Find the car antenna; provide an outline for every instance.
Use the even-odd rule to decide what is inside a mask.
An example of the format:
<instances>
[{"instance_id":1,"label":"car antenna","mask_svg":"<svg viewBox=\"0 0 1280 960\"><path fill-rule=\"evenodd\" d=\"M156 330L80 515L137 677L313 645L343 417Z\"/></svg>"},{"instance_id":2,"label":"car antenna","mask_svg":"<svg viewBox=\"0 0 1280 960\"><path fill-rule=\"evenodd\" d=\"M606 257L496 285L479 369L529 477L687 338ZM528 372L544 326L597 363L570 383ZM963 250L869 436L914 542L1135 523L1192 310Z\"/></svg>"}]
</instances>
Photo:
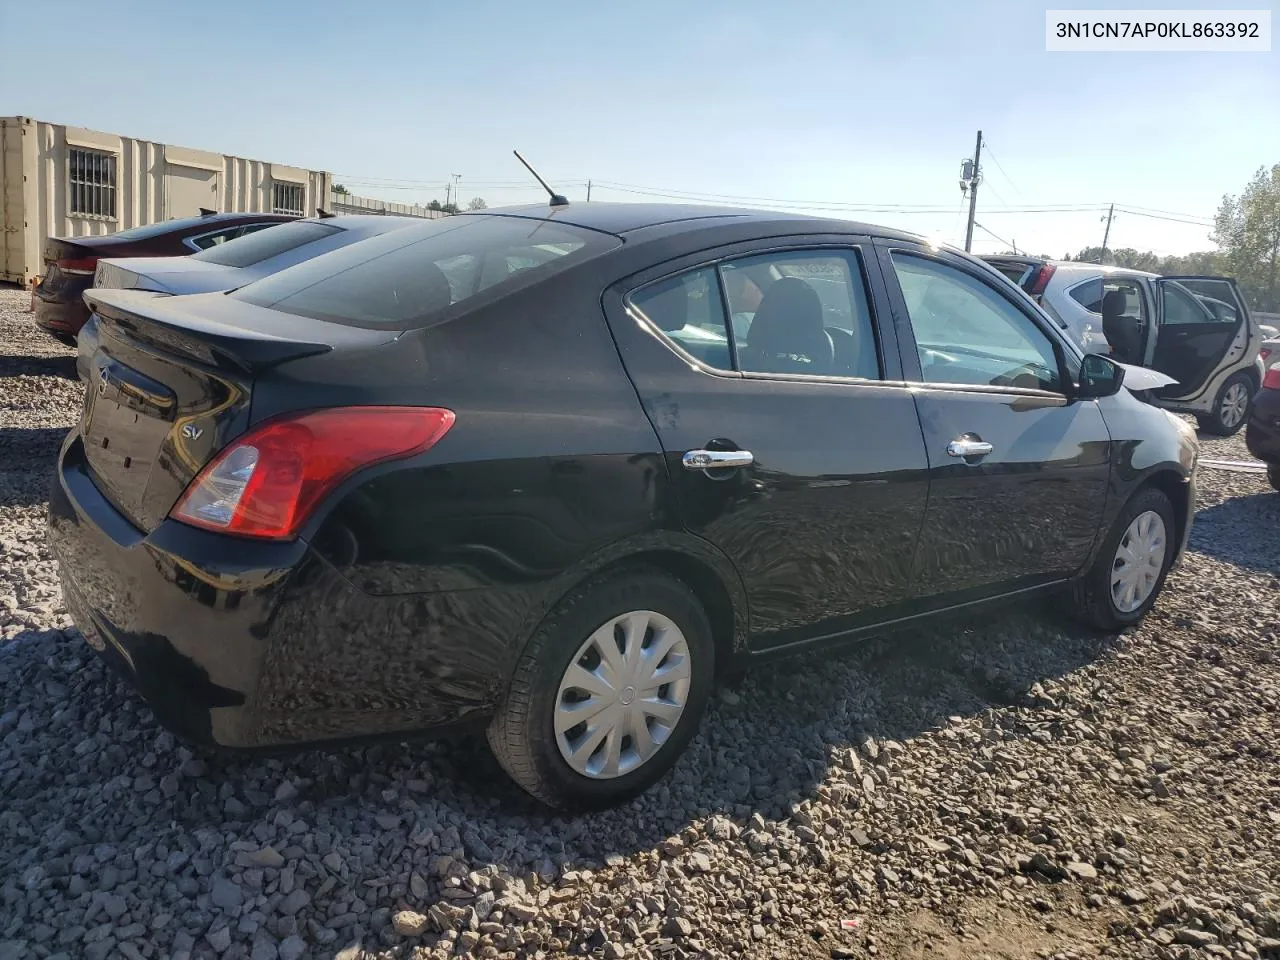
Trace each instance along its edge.
<instances>
[{"instance_id":1,"label":"car antenna","mask_svg":"<svg viewBox=\"0 0 1280 960\"><path fill-rule=\"evenodd\" d=\"M564 196L554 192L543 179L525 159L521 155L517 150L513 150L514 155L526 168L539 183L549 194L551 207L569 206L569 201Z\"/></svg>"},{"instance_id":2,"label":"car antenna","mask_svg":"<svg viewBox=\"0 0 1280 960\"><path fill-rule=\"evenodd\" d=\"M201 207L199 209L199 213L201 217L206 217L214 215L216 212L216 210Z\"/></svg>"}]
</instances>

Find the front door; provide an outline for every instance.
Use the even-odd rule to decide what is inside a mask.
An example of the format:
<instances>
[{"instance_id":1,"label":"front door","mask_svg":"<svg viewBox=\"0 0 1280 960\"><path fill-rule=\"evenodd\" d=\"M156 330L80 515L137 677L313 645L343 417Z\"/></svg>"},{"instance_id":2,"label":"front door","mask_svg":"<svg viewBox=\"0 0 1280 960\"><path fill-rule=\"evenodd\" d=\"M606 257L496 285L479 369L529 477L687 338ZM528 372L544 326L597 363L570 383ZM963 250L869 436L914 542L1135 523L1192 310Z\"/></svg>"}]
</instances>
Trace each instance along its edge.
<instances>
[{"instance_id":1,"label":"front door","mask_svg":"<svg viewBox=\"0 0 1280 960\"><path fill-rule=\"evenodd\" d=\"M929 504L914 571L917 596L942 604L1053 582L1078 573L1090 553L1106 497L1110 462L1109 433L1095 402L1069 400L1072 354L1048 332L1049 322L993 284L962 258L907 243L882 242L880 260L895 314L905 377L917 383L915 394L924 435L931 480Z\"/></svg>"},{"instance_id":2,"label":"front door","mask_svg":"<svg viewBox=\"0 0 1280 960\"><path fill-rule=\"evenodd\" d=\"M911 391L902 382L894 344L880 344L867 287L879 279L869 245L845 239L842 247L760 249L760 243L714 252L638 276L606 297L606 307L628 371L662 444L678 495L683 527L717 546L738 569L748 596L752 647L771 648L843 633L876 618L874 612L906 599L927 498L927 460Z\"/></svg>"},{"instance_id":3,"label":"front door","mask_svg":"<svg viewBox=\"0 0 1280 960\"><path fill-rule=\"evenodd\" d=\"M1159 391L1158 396L1169 398L1191 398L1225 364L1238 361L1249 347L1250 329L1247 310L1233 279L1220 277L1165 277L1153 282L1161 305L1157 338L1152 366L1179 381Z\"/></svg>"}]
</instances>

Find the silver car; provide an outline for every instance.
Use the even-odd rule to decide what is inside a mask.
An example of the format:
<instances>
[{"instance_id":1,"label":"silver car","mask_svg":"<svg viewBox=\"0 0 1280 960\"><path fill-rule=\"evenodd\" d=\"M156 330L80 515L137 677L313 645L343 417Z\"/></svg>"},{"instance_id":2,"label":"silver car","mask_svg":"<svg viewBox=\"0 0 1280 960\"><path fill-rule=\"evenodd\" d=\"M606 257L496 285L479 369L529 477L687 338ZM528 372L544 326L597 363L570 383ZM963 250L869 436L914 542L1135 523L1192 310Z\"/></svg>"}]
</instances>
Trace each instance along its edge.
<instances>
[{"instance_id":1,"label":"silver car","mask_svg":"<svg viewBox=\"0 0 1280 960\"><path fill-rule=\"evenodd\" d=\"M1161 276L1147 272L1080 262L1035 261L1031 258L989 257L986 262L1033 297L1088 352L1106 353L1122 363L1150 368L1176 381L1153 391L1149 398L1162 407L1195 415L1203 432L1224 436L1236 433L1246 421L1264 372L1259 352L1264 336L1231 278L1203 276Z\"/></svg>"}]
</instances>

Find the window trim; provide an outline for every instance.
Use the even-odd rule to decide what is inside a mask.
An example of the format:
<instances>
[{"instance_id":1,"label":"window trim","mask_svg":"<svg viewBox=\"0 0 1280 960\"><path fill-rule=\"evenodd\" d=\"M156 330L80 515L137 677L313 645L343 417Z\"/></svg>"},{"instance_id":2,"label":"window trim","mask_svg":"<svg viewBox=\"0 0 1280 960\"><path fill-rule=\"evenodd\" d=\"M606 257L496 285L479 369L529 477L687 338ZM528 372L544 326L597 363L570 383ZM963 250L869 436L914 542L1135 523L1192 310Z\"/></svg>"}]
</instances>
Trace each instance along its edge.
<instances>
[{"instance_id":1,"label":"window trim","mask_svg":"<svg viewBox=\"0 0 1280 960\"><path fill-rule=\"evenodd\" d=\"M118 222L120 201L119 194L119 179L120 157L119 153L111 150L67 144L64 164L65 176L65 194L67 217L102 222ZM76 210L74 200L77 183L72 175L73 157L76 153L100 157L109 161L109 183L99 184L89 184L79 180L79 184L89 189L106 190L110 200L110 214L104 214Z\"/></svg>"},{"instance_id":2,"label":"window trim","mask_svg":"<svg viewBox=\"0 0 1280 960\"><path fill-rule=\"evenodd\" d=\"M716 248L669 261L633 275L622 283L619 299L623 312L675 355L698 371L723 378L863 385L892 385L902 383L889 372L894 371L881 308L882 282L875 254L874 238L863 235L823 235L769 237ZM737 366L737 347L732 332L732 317L720 265L732 261L792 252L817 252L830 249L851 256L859 263L880 372L878 379L827 374L781 373L725 369L711 366L690 354L643 315L631 300L633 294L650 285L703 269L713 269L717 280L732 363Z\"/></svg>"},{"instance_id":3,"label":"window trim","mask_svg":"<svg viewBox=\"0 0 1280 960\"><path fill-rule=\"evenodd\" d=\"M947 251L895 240L877 240L875 244L893 317L905 382L913 386L954 392L1061 398L1071 402L1078 376L1067 362L1069 355L1078 363L1083 353L1069 339L1062 336L1051 320L1028 310L1025 304L1009 293L1022 291L1010 284L996 285L962 258ZM1047 338L1056 358L1062 389L1057 391L985 384L953 384L925 380L919 361L918 345L892 261L895 252L939 263L960 271L998 295L1025 317Z\"/></svg>"}]
</instances>

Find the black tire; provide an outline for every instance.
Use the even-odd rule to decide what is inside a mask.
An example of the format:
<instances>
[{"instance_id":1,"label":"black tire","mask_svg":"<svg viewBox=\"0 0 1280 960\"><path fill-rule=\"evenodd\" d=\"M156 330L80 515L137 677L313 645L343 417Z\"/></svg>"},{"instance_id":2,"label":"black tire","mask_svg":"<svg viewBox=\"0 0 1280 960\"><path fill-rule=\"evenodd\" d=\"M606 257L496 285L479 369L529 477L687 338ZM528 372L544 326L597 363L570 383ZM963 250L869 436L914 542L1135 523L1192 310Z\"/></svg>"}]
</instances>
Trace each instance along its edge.
<instances>
[{"instance_id":1,"label":"black tire","mask_svg":"<svg viewBox=\"0 0 1280 960\"><path fill-rule=\"evenodd\" d=\"M1201 431L1210 435L1223 437L1235 435L1247 422L1252 409L1253 397L1256 391L1253 379L1248 373L1240 372L1228 378L1215 397L1213 411L1206 414L1197 414L1197 420ZM1243 385L1245 392L1245 408L1243 414L1237 422L1229 423L1224 418L1225 414L1224 407L1227 394L1235 385Z\"/></svg>"},{"instance_id":2,"label":"black tire","mask_svg":"<svg viewBox=\"0 0 1280 960\"><path fill-rule=\"evenodd\" d=\"M64 345L73 349L76 349L78 345L76 337L70 334L58 333L54 333L50 335L56 340Z\"/></svg>"},{"instance_id":3,"label":"black tire","mask_svg":"<svg viewBox=\"0 0 1280 960\"><path fill-rule=\"evenodd\" d=\"M597 809L626 801L648 789L668 772L697 731L714 683L715 649L708 617L694 592L682 582L649 567L623 569L589 582L562 600L543 622L526 647L488 729L488 739L495 758L517 785L541 802L561 810ZM599 627L615 617L636 610L650 610L672 620L685 636L690 656L691 678L685 708L668 736L652 757L631 772L609 779L595 779L576 772L561 755L554 732L554 712L561 679L580 646Z\"/></svg>"},{"instance_id":4,"label":"black tire","mask_svg":"<svg viewBox=\"0 0 1280 960\"><path fill-rule=\"evenodd\" d=\"M1070 599L1071 612L1078 619L1088 625L1105 632L1116 632L1140 621L1158 599L1168 573L1176 547L1176 527L1173 507L1167 495L1153 487L1146 487L1139 490L1123 508L1106 537L1090 570L1074 584ZM1126 531L1134 519L1148 511L1155 511L1164 523L1166 547L1164 560L1160 572L1149 597L1136 610L1126 612L1118 609L1112 596L1111 583L1119 546Z\"/></svg>"},{"instance_id":5,"label":"black tire","mask_svg":"<svg viewBox=\"0 0 1280 960\"><path fill-rule=\"evenodd\" d=\"M1268 468L1267 474L1269 482L1273 489L1280 492L1280 467L1273 466Z\"/></svg>"}]
</instances>

